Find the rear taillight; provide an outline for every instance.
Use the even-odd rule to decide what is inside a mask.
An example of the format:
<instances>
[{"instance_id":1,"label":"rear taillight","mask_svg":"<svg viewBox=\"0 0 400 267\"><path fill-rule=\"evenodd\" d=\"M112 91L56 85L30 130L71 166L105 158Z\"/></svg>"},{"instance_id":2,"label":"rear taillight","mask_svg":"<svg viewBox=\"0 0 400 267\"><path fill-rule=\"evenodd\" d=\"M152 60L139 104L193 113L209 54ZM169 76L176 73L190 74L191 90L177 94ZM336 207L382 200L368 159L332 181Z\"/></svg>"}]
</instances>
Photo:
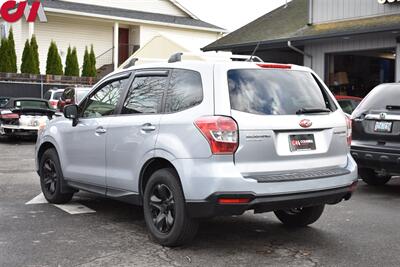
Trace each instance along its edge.
<instances>
[{"instance_id":1,"label":"rear taillight","mask_svg":"<svg viewBox=\"0 0 400 267\"><path fill-rule=\"evenodd\" d=\"M349 147L351 147L352 139L352 122L351 118L350 118L346 115L347 132L347 142Z\"/></svg>"},{"instance_id":2,"label":"rear taillight","mask_svg":"<svg viewBox=\"0 0 400 267\"><path fill-rule=\"evenodd\" d=\"M195 123L196 126L209 142L211 150L213 154L234 154L238 147L238 127L236 121L229 117L219 116L213 116L209 117L203 117L196 120Z\"/></svg>"},{"instance_id":3,"label":"rear taillight","mask_svg":"<svg viewBox=\"0 0 400 267\"><path fill-rule=\"evenodd\" d=\"M0 114L0 119L18 119L20 118L19 114L13 113L6 113L4 114Z\"/></svg>"},{"instance_id":4,"label":"rear taillight","mask_svg":"<svg viewBox=\"0 0 400 267\"><path fill-rule=\"evenodd\" d=\"M49 101L50 106L54 108L57 108L58 101L51 100L53 101Z\"/></svg>"}]
</instances>

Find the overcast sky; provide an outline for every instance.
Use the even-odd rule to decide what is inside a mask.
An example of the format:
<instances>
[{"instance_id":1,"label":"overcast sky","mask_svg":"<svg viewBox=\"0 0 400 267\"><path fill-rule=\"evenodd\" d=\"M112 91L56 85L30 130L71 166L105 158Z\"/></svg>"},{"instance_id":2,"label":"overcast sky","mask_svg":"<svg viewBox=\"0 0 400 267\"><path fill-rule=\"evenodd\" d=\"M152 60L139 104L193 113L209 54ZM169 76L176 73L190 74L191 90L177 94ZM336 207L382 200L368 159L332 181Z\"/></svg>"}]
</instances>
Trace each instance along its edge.
<instances>
[{"instance_id":1,"label":"overcast sky","mask_svg":"<svg viewBox=\"0 0 400 267\"><path fill-rule=\"evenodd\" d=\"M180 3L201 19L208 22L232 31L250 22L259 17L280 6L286 2L286 0L246 0L242 1L236 0L178 0Z\"/></svg>"}]
</instances>

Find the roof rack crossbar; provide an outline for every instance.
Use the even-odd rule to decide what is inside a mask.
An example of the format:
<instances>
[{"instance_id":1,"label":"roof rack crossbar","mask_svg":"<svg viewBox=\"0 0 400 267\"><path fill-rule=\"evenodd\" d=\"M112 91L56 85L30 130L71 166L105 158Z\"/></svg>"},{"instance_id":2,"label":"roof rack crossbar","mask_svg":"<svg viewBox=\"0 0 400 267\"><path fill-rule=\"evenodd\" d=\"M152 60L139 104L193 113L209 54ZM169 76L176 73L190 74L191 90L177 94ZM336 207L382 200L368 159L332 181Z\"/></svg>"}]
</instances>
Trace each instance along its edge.
<instances>
[{"instance_id":1,"label":"roof rack crossbar","mask_svg":"<svg viewBox=\"0 0 400 267\"><path fill-rule=\"evenodd\" d=\"M172 55L171 56L168 61L168 63L182 62L180 61L182 61L182 57L183 53L181 52L177 52L179 53L176 53Z\"/></svg>"}]
</instances>

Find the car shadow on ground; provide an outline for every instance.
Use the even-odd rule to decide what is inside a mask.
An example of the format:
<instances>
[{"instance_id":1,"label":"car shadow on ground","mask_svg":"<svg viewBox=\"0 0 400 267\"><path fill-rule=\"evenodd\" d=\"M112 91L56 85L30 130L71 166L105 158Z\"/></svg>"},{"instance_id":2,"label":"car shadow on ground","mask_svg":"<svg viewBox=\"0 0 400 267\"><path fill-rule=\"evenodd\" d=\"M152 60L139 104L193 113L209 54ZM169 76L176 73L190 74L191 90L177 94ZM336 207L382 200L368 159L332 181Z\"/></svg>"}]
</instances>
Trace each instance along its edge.
<instances>
[{"instance_id":1,"label":"car shadow on ground","mask_svg":"<svg viewBox=\"0 0 400 267\"><path fill-rule=\"evenodd\" d=\"M199 250L204 250L205 255L209 251L214 249L233 250L231 251L239 250L243 253L250 252L261 254L268 254L281 253L276 251L284 246L287 251L283 253L296 254L300 252L295 247L296 242L306 244L310 240L306 237L313 236L313 246L317 247L331 243L330 234L313 227L307 227L299 229L288 228L275 219L273 213L258 215L254 215L251 211L242 216L230 216L201 220L198 234L193 242L186 246L173 249L186 251ZM139 228L142 234L148 234L144 220L143 211L141 207L119 202L114 200L98 197L94 195L81 192L77 194L79 203L95 210L98 214L111 223L117 223L132 224ZM288 243L293 244L288 247Z\"/></svg>"},{"instance_id":2,"label":"car shadow on ground","mask_svg":"<svg viewBox=\"0 0 400 267\"><path fill-rule=\"evenodd\" d=\"M370 197L385 197L396 198L400 199L400 177L393 177L386 185L380 186L370 186L362 182L360 184L356 193L362 193L367 195Z\"/></svg>"}]
</instances>

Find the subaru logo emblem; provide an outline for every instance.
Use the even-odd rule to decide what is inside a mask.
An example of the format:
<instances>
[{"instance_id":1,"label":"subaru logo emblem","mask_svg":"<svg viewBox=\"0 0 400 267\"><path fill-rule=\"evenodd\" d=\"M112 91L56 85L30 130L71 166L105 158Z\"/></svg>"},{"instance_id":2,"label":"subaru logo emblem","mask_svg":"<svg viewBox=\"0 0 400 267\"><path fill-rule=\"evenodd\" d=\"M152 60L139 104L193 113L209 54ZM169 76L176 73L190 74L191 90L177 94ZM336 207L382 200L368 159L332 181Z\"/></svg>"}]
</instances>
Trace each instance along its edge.
<instances>
[{"instance_id":1,"label":"subaru logo emblem","mask_svg":"<svg viewBox=\"0 0 400 267\"><path fill-rule=\"evenodd\" d=\"M299 124L302 128L308 128L312 126L312 122L310 120L306 119L302 120Z\"/></svg>"},{"instance_id":2,"label":"subaru logo emblem","mask_svg":"<svg viewBox=\"0 0 400 267\"><path fill-rule=\"evenodd\" d=\"M384 120L386 118L387 114L385 113L380 113L380 119Z\"/></svg>"}]
</instances>

